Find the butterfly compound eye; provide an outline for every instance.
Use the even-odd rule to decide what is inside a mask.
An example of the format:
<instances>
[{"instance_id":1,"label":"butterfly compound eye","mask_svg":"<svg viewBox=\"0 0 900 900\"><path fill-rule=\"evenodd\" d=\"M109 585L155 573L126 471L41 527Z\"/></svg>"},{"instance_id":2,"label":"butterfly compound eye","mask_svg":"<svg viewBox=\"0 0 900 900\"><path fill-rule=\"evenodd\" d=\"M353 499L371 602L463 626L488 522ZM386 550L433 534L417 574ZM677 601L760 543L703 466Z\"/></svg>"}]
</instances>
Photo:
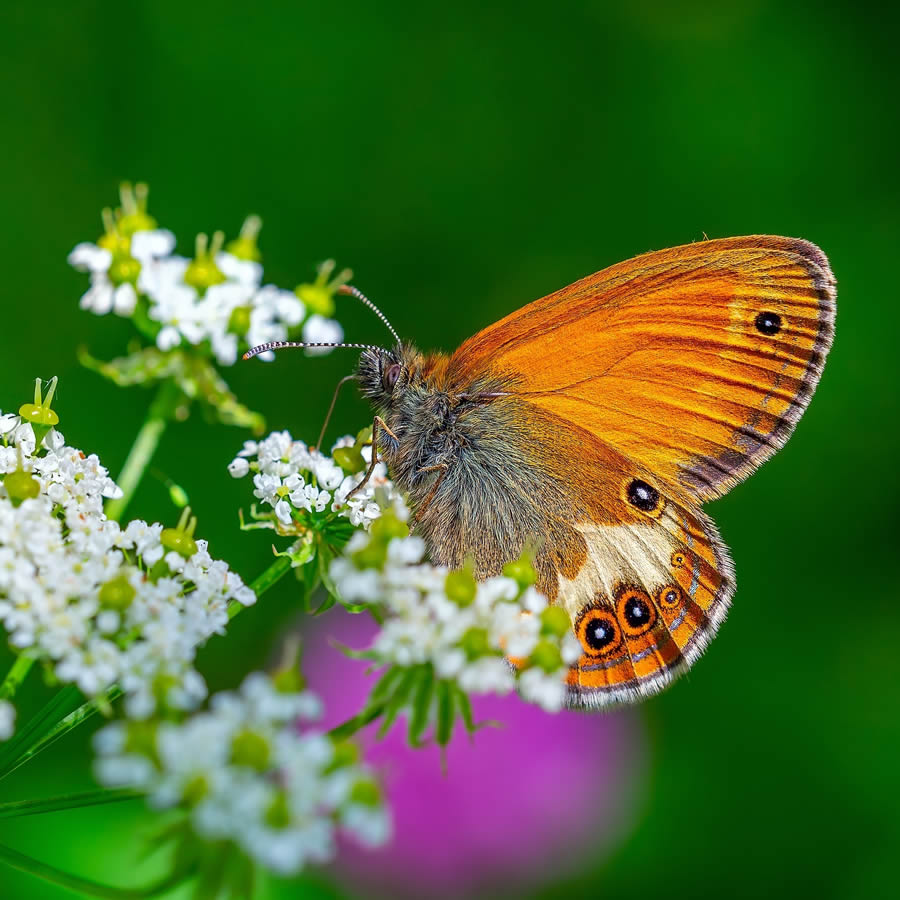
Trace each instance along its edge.
<instances>
[{"instance_id":1,"label":"butterfly compound eye","mask_svg":"<svg viewBox=\"0 0 900 900\"><path fill-rule=\"evenodd\" d=\"M399 377L401 370L401 365L394 363L384 372L383 381L384 385L387 390L392 390L394 387Z\"/></svg>"}]
</instances>

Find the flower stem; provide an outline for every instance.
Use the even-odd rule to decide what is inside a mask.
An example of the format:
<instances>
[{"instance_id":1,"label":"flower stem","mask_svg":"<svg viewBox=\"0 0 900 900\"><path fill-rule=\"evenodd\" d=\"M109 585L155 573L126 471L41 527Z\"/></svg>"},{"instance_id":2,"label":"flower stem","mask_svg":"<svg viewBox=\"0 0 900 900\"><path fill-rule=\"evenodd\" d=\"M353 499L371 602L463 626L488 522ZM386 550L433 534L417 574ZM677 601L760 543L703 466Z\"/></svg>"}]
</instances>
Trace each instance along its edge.
<instances>
[{"instance_id":1,"label":"flower stem","mask_svg":"<svg viewBox=\"0 0 900 900\"><path fill-rule=\"evenodd\" d=\"M172 379L166 379L161 385L154 400L151 405L146 418L133 443L117 482L123 492L122 496L109 502L105 511L108 518L116 521L122 516L157 448L168 423L173 417L177 406L184 396L176 384Z\"/></svg>"},{"instance_id":2,"label":"flower stem","mask_svg":"<svg viewBox=\"0 0 900 900\"><path fill-rule=\"evenodd\" d=\"M278 582L291 568L291 558L285 555L277 557L249 586L258 597L264 593ZM228 609L228 619L232 619L246 607L236 601L232 601Z\"/></svg>"},{"instance_id":3,"label":"flower stem","mask_svg":"<svg viewBox=\"0 0 900 900\"><path fill-rule=\"evenodd\" d=\"M143 796L141 792L128 788L118 788L116 789L102 789L66 794L49 798L5 802L0 804L0 819L18 817L77 808L127 800Z\"/></svg>"},{"instance_id":4,"label":"flower stem","mask_svg":"<svg viewBox=\"0 0 900 900\"><path fill-rule=\"evenodd\" d=\"M160 895L170 890L188 878L193 874L193 867L188 869L180 868L151 885L143 888L118 888L98 883L63 871L19 852L7 846L0 845L0 861L13 868L27 873L56 885L87 897L108 898L112 900L139 900Z\"/></svg>"},{"instance_id":5,"label":"flower stem","mask_svg":"<svg viewBox=\"0 0 900 900\"><path fill-rule=\"evenodd\" d=\"M16 659L0 686L0 700L4 700L12 698L30 670L34 662L34 658L24 655L19 655Z\"/></svg>"}]
</instances>

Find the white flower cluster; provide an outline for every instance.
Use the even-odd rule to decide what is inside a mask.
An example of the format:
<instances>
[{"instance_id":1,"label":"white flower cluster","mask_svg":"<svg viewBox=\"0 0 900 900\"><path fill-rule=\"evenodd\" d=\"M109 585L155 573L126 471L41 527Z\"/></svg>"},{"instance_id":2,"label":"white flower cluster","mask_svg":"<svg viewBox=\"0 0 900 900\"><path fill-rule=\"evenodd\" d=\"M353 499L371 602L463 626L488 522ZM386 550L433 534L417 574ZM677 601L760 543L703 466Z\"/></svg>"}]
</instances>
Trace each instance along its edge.
<instances>
[{"instance_id":1,"label":"white flower cluster","mask_svg":"<svg viewBox=\"0 0 900 900\"><path fill-rule=\"evenodd\" d=\"M19 423L8 428L0 456L0 620L13 647L47 661L61 681L74 683L88 696L98 696L116 681L125 692L128 715L146 717L160 705L189 710L206 696L206 684L192 666L196 648L214 633L222 633L228 620L227 604L234 599L244 605L255 603L255 595L224 562L211 559L205 543L180 530L135 520L123 528L103 515L103 499L121 494L98 459L66 445L56 429L49 431L35 454L32 426ZM2 416L7 426L17 417Z\"/></svg>"},{"instance_id":2,"label":"white flower cluster","mask_svg":"<svg viewBox=\"0 0 900 900\"><path fill-rule=\"evenodd\" d=\"M478 583L466 570L452 572L424 561L425 545L419 537L404 537L389 513L372 526L370 534L356 533L347 545L345 555L333 561L330 572L344 603L377 605L385 620L366 656L384 665L408 667L430 663L438 679L454 680L464 693L506 693L517 687L523 698L553 712L564 705L567 668L577 660L581 652L564 610L549 606L546 598L530 586L524 587L511 577L497 576Z\"/></svg>"},{"instance_id":3,"label":"white flower cluster","mask_svg":"<svg viewBox=\"0 0 900 900\"><path fill-rule=\"evenodd\" d=\"M95 737L97 778L107 786L133 786L147 793L150 804L160 809L187 808L195 834L210 842L231 841L261 865L283 875L294 875L308 863L323 863L334 856L336 827L372 847L385 842L390 834L390 820L371 772L344 751L353 745L337 745L327 736L303 727L319 714L319 700L309 692L281 693L269 677L257 672L248 676L238 692L213 695L209 710L193 714L183 724L161 723L148 730L143 723L114 723L101 730Z\"/></svg>"},{"instance_id":4,"label":"white flower cluster","mask_svg":"<svg viewBox=\"0 0 900 900\"><path fill-rule=\"evenodd\" d=\"M8 740L14 733L16 714L15 707L8 700L0 700L0 741Z\"/></svg>"},{"instance_id":5,"label":"white flower cluster","mask_svg":"<svg viewBox=\"0 0 900 900\"><path fill-rule=\"evenodd\" d=\"M308 308L296 293L262 283L263 271L254 242L261 223L255 216L247 220L240 238L229 246L233 252L222 251L222 233L214 235L211 247L203 234L198 238L194 260L174 254L176 240L172 232L158 228L145 209L146 192L136 197L126 189L118 219L106 211L106 232L96 244L85 242L75 246L67 259L72 267L90 274L90 287L81 298L80 306L99 315L112 314L135 318L136 324L153 337L158 348L165 352L181 345L208 345L220 365L234 365L241 349L302 334L303 342L340 342L344 335L339 323ZM273 352L260 354L260 359L274 360ZM329 287L316 281L320 293Z\"/></svg>"},{"instance_id":6,"label":"white flower cluster","mask_svg":"<svg viewBox=\"0 0 900 900\"><path fill-rule=\"evenodd\" d=\"M272 433L260 442L248 441L228 467L232 476L238 479L253 471L254 496L274 509L273 526L282 534L297 534L305 528L303 514L347 518L353 526L367 528L382 512L375 495L393 502L399 496L388 477L384 463L378 462L367 484L347 501L348 494L363 480L364 470L348 473L337 460L347 461L353 454L358 454L359 468L366 468L371 459L371 446L365 446L351 437L341 438L334 446L330 457L298 440L294 440L288 431Z\"/></svg>"}]
</instances>

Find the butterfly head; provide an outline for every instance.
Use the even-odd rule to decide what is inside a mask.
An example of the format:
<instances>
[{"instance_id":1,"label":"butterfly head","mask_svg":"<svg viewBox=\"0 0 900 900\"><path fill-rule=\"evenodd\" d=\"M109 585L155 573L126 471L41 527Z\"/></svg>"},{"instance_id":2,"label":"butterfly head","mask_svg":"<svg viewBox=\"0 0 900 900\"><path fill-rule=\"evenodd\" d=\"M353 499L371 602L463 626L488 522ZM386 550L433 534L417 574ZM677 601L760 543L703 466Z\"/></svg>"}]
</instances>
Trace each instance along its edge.
<instances>
[{"instance_id":1,"label":"butterfly head","mask_svg":"<svg viewBox=\"0 0 900 900\"><path fill-rule=\"evenodd\" d=\"M409 345L399 344L392 349L373 347L365 349L361 354L357 370L357 375L362 393L374 407L382 411L389 410L397 405L400 397L411 384L418 369L417 361L418 353Z\"/></svg>"}]
</instances>

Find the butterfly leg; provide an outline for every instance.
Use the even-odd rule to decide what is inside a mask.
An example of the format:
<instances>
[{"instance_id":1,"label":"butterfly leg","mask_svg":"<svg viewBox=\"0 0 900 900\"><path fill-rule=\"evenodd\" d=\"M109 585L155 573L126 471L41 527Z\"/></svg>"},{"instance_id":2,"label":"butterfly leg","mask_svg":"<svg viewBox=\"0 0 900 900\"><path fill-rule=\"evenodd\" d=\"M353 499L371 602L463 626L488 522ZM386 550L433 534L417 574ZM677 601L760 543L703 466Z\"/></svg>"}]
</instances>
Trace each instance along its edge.
<instances>
[{"instance_id":1,"label":"butterfly leg","mask_svg":"<svg viewBox=\"0 0 900 900\"><path fill-rule=\"evenodd\" d=\"M425 499L413 516L410 522L410 530L414 527L420 518L424 513L436 495L449 469L449 463L442 463L422 468L417 470L417 474L439 471L440 473L436 479L434 485Z\"/></svg>"},{"instance_id":2,"label":"butterfly leg","mask_svg":"<svg viewBox=\"0 0 900 900\"><path fill-rule=\"evenodd\" d=\"M380 416L375 416L373 421L372 432L372 454L370 463L362 481L349 492L346 498L346 502L366 485L370 478L378 461L378 448L379 430L383 431L398 444L398 439Z\"/></svg>"},{"instance_id":3,"label":"butterfly leg","mask_svg":"<svg viewBox=\"0 0 900 900\"><path fill-rule=\"evenodd\" d=\"M318 440L314 448L310 449L321 449L327 427L334 409L339 392L342 386L349 381L354 380L358 380L358 375L352 374L341 379L336 386L329 408L322 426Z\"/></svg>"}]
</instances>

